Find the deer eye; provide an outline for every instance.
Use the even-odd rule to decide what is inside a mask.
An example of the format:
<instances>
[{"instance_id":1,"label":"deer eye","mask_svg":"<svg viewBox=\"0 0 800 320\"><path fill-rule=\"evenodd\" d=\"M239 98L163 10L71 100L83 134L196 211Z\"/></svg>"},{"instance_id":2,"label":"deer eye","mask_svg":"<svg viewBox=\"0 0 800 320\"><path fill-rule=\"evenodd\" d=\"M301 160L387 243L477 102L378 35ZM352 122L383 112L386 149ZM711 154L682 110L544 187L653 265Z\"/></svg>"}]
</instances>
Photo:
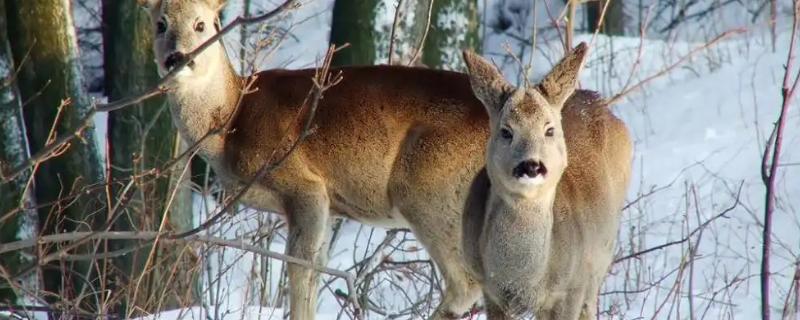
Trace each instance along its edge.
<instances>
[{"instance_id":1,"label":"deer eye","mask_svg":"<svg viewBox=\"0 0 800 320\"><path fill-rule=\"evenodd\" d=\"M555 128L551 127L547 129L545 133L545 136L549 137L553 137L554 135L554 129Z\"/></svg>"},{"instance_id":2,"label":"deer eye","mask_svg":"<svg viewBox=\"0 0 800 320\"><path fill-rule=\"evenodd\" d=\"M196 23L194 28L196 32L204 32L205 28L205 23L202 21L200 21Z\"/></svg>"},{"instance_id":3,"label":"deer eye","mask_svg":"<svg viewBox=\"0 0 800 320\"><path fill-rule=\"evenodd\" d=\"M500 134L502 138L509 141L513 139L513 134L510 130L506 128L502 128L500 131Z\"/></svg>"},{"instance_id":4,"label":"deer eye","mask_svg":"<svg viewBox=\"0 0 800 320\"><path fill-rule=\"evenodd\" d=\"M167 26L166 22L163 20L159 20L157 23L156 27L157 31L157 34L163 34L165 31L166 33Z\"/></svg>"}]
</instances>

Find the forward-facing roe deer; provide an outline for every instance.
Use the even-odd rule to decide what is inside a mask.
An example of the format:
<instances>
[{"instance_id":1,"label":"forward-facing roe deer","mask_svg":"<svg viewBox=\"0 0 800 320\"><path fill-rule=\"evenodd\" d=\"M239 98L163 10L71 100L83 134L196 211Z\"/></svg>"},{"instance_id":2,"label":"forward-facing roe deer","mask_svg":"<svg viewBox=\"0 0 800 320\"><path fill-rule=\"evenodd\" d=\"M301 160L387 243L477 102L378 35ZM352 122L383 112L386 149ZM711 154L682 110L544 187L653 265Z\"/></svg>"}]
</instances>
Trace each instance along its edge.
<instances>
[{"instance_id":1,"label":"forward-facing roe deer","mask_svg":"<svg viewBox=\"0 0 800 320\"><path fill-rule=\"evenodd\" d=\"M243 197L243 202L251 207L284 215L289 224L288 254L320 264L326 263L324 243L328 237L328 223L333 215L342 215L361 222L377 225L410 227L442 271L446 284L441 303L430 319L450 319L462 314L481 296L478 284L466 269L461 248L461 226L463 209L470 183L484 163L485 143L489 136L487 113L472 93L467 76L460 73L403 67L373 66L341 68L342 81L325 92L313 122L315 130L280 166L255 183ZM173 78L169 94L171 113L182 137L190 144L200 143L200 155L207 160L227 187L235 187L251 180L276 149L286 148L300 134L296 119L312 86L313 70L265 70L252 77L240 77L235 73L221 41L207 48ZM215 34L213 26L225 0L140 0L149 10L155 35L154 50L160 72L165 73L183 60L185 55ZM291 319L303 320L314 319L318 274L304 267L288 265ZM227 130L201 140L205 135L227 124ZM245 82L251 86L243 95Z\"/></svg>"},{"instance_id":2,"label":"forward-facing roe deer","mask_svg":"<svg viewBox=\"0 0 800 320\"><path fill-rule=\"evenodd\" d=\"M463 223L464 253L470 267L483 286L489 319L507 319L525 312L534 312L537 319L595 319L597 294L611 261L620 215L629 179L632 154L631 142L626 128L591 91L575 91L578 74L586 55L587 47L583 42L564 58L537 86L515 88L506 81L495 67L477 55L465 52L471 85L477 98L482 101L489 115L491 133L487 148L485 170L480 171L470 190Z\"/></svg>"}]
</instances>

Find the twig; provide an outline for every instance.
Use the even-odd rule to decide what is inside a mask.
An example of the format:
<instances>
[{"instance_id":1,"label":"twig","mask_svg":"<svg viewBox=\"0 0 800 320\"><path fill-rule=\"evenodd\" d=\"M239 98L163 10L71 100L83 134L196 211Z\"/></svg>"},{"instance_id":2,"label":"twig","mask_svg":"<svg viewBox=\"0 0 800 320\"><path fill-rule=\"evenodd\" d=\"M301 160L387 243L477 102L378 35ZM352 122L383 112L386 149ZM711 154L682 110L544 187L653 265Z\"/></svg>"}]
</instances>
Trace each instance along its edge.
<instances>
[{"instance_id":1,"label":"twig","mask_svg":"<svg viewBox=\"0 0 800 320\"><path fill-rule=\"evenodd\" d=\"M592 35L592 39L590 42L590 46L594 46L594 44L596 40L597 35L598 35L600 30L603 25L605 18L610 2L615 0L607 0L603 2L603 7L598 21L594 31ZM622 0L617 0L620 1Z\"/></svg>"},{"instance_id":2,"label":"twig","mask_svg":"<svg viewBox=\"0 0 800 320\"><path fill-rule=\"evenodd\" d=\"M5 172L0 172L0 183L8 183L30 167L51 157L53 153L65 147L76 138L80 138L85 130L91 127L96 113L118 110L131 105L139 103L153 97L163 94L166 90L166 86L181 70L206 49L218 41L226 34L238 26L262 22L273 17L295 5L298 0L287 0L282 4L266 14L253 17L238 17L213 36L191 52L186 55L185 59L169 72L155 85L136 96L124 98L105 104L95 104L94 108L80 121L78 126L72 133L57 138L30 157L23 163Z\"/></svg>"},{"instance_id":3,"label":"twig","mask_svg":"<svg viewBox=\"0 0 800 320\"><path fill-rule=\"evenodd\" d=\"M313 81L314 85L304 103L306 106L310 100L309 108L304 126L300 131L300 135L283 155L275 161L271 161L279 148L275 149L269 159L230 201L217 213L199 226L191 230L177 234L167 236L173 239L180 238L198 233L208 228L234 207L236 202L251 188L254 183L276 168L280 166L293 152L312 132L311 127L318 104L324 91L341 81L341 74L332 77L328 74L333 54L345 46L336 48L330 47L322 67L318 69Z\"/></svg>"},{"instance_id":4,"label":"twig","mask_svg":"<svg viewBox=\"0 0 800 320\"><path fill-rule=\"evenodd\" d=\"M783 133L787 116L800 76L800 70L794 77L793 84L791 75L794 59L796 38L800 16L800 3L796 0L792 2L794 10L790 43L782 86L782 107L776 125L775 138L772 144L772 152L771 159L765 156L762 160L762 169L770 161L769 172L767 177L766 186L764 220L762 240L762 254L760 280L761 284L761 312L762 320L770 320L770 267L772 232L772 221L775 203L775 185L783 138Z\"/></svg>"},{"instance_id":5,"label":"twig","mask_svg":"<svg viewBox=\"0 0 800 320\"><path fill-rule=\"evenodd\" d=\"M614 264L630 259L635 258L648 253L666 248L675 245L684 243L690 240L696 233L700 232L704 229L711 223L719 218L723 217L738 206L740 202L740 197L744 181L742 181L739 186L735 200L733 204L718 214L710 218L694 229L687 235L681 239L669 242L643 250L618 258L613 261Z\"/></svg>"},{"instance_id":6,"label":"twig","mask_svg":"<svg viewBox=\"0 0 800 320\"><path fill-rule=\"evenodd\" d=\"M722 33L705 44L694 49L676 61L660 71L648 77L634 85L623 89L621 92L606 100L605 104L613 104L632 92L639 89L651 81L667 74L675 68L689 59L698 53L707 49L724 39L732 35L740 34L746 31L742 28L730 30Z\"/></svg>"},{"instance_id":7,"label":"twig","mask_svg":"<svg viewBox=\"0 0 800 320\"><path fill-rule=\"evenodd\" d=\"M311 269L347 280L349 290L354 293L354 278L352 274L339 270L315 265L310 261L283 254L245 243L245 239L225 239L217 237L197 234L187 236L183 238L174 238L166 237L164 233L152 231L107 231L105 232L82 232L60 233L42 236L37 239L28 239L0 244L0 254L44 244L64 242L80 241L84 239L95 240L129 240L152 241L157 238L164 242L197 242L235 248ZM58 256L50 258L53 260L68 257L74 259L97 259L99 256L87 255L70 255L63 251ZM50 261L43 261L40 263L45 264Z\"/></svg>"},{"instance_id":8,"label":"twig","mask_svg":"<svg viewBox=\"0 0 800 320\"><path fill-rule=\"evenodd\" d=\"M395 8L395 13L389 40L388 59L387 64L392 66L393 61L394 47L396 32L397 27L403 2L403 0L398 0L397 4Z\"/></svg>"},{"instance_id":9,"label":"twig","mask_svg":"<svg viewBox=\"0 0 800 320\"><path fill-rule=\"evenodd\" d=\"M53 307L48 306L26 305L0 305L0 312L10 312L12 316L8 319L29 319L25 317L33 313L43 312L49 315L54 315L56 319L69 318L68 316L74 316L78 318L91 319L118 319L119 317L113 314L102 314L86 312L78 310L70 311L63 311Z\"/></svg>"},{"instance_id":10,"label":"twig","mask_svg":"<svg viewBox=\"0 0 800 320\"><path fill-rule=\"evenodd\" d=\"M413 65L417 60L425 44L429 31L431 23L432 14L433 6L435 0L429 0L429 5L426 24L424 33L412 57L409 61L409 65Z\"/></svg>"}]
</instances>

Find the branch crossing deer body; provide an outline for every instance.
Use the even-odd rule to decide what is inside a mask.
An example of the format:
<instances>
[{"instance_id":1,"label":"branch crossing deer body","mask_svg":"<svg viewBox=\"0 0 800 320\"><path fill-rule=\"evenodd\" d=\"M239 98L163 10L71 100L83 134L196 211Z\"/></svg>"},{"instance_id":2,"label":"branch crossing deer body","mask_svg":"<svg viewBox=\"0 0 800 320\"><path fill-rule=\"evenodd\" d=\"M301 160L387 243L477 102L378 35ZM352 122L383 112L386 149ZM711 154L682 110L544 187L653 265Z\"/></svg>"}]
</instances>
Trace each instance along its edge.
<instances>
[{"instance_id":1,"label":"branch crossing deer body","mask_svg":"<svg viewBox=\"0 0 800 320\"><path fill-rule=\"evenodd\" d=\"M505 319L531 312L539 319L595 319L597 293L611 262L621 211L629 181L632 152L631 142L624 124L612 115L594 92L575 90L578 73L585 58L587 47L583 43L570 53L536 86L515 88L505 81L497 69L479 56L465 52L473 92L485 106L489 115L491 132L487 148L485 169L480 171L472 186L467 201L463 223L464 253L470 267L483 286L489 319Z\"/></svg>"},{"instance_id":2,"label":"branch crossing deer body","mask_svg":"<svg viewBox=\"0 0 800 320\"><path fill-rule=\"evenodd\" d=\"M313 122L314 131L276 168L254 183L241 200L247 206L284 215L289 227L287 254L321 265L325 264L329 224L334 216L344 216L368 224L391 227L409 227L442 271L446 287L440 304L430 319L449 319L461 317L480 297L481 290L474 275L468 271L462 253L461 228L464 205L472 180L484 164L485 142L489 138L488 118L483 106L472 94L467 76L460 73L394 66L340 67L342 81L324 92ZM199 54L173 78L169 92L171 114L182 138L190 144L200 143L199 154L208 161L226 187L236 188L250 181L262 167L271 161L276 149L280 155L300 134L296 124L311 88L315 70L267 70L245 78L236 74L221 41ZM224 0L140 0L149 11L155 35L154 50L160 73L165 74L181 62L185 55L214 35L214 24ZM291 320L314 320L317 297L318 273L291 263L288 267ZM224 133L206 135L225 125Z\"/></svg>"}]
</instances>

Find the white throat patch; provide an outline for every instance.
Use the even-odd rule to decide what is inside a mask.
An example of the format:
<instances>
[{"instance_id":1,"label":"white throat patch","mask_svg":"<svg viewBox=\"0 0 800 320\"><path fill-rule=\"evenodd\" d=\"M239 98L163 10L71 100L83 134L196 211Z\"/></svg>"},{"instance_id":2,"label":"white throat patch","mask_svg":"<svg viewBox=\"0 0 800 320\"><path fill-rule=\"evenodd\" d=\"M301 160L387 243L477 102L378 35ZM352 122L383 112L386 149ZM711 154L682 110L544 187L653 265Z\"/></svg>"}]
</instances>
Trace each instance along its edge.
<instances>
[{"instance_id":1,"label":"white throat patch","mask_svg":"<svg viewBox=\"0 0 800 320\"><path fill-rule=\"evenodd\" d=\"M528 186L536 186L540 185L544 183L544 176L540 174L539 174L534 177L530 177L526 174L523 174L520 178L516 179L522 184Z\"/></svg>"}]
</instances>

